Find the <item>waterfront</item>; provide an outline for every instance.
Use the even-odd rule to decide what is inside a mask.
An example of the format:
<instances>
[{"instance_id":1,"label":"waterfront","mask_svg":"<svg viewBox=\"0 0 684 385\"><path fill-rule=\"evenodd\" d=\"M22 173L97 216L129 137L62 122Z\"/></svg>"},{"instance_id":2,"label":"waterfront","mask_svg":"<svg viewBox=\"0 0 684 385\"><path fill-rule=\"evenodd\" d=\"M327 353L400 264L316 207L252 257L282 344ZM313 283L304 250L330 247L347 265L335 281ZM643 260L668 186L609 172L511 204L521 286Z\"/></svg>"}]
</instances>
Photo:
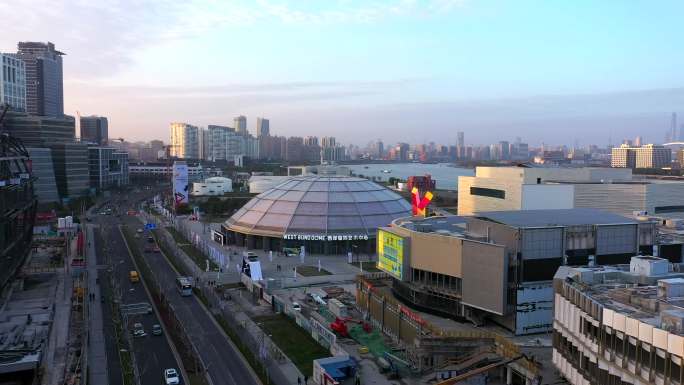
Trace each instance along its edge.
<instances>
[{"instance_id":1,"label":"waterfront","mask_svg":"<svg viewBox=\"0 0 684 385\"><path fill-rule=\"evenodd\" d=\"M382 164L365 164L349 165L353 174L367 177L380 178L381 181L386 181L391 177L399 178L404 180L410 176L430 174L436 182L436 189L457 190L457 184L458 176L474 176L474 170L470 169L454 167L444 163L436 164L408 163L384 163ZM388 169L389 173L382 172Z\"/></svg>"}]
</instances>

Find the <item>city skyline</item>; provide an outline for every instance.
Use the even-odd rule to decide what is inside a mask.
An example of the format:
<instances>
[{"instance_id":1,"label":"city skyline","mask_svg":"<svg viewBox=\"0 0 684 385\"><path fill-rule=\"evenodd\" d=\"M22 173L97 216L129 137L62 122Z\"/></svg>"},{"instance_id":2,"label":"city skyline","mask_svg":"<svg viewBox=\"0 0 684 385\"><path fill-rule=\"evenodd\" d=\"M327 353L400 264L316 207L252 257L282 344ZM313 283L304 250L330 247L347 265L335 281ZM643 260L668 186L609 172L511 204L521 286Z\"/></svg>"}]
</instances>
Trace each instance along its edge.
<instances>
[{"instance_id":1,"label":"city skyline","mask_svg":"<svg viewBox=\"0 0 684 385\"><path fill-rule=\"evenodd\" d=\"M676 17L683 6L673 1L655 8L646 3L576 2L570 5L523 2L426 1L387 1L370 4L354 1L319 3L254 2L208 3L199 1L181 5L166 3L145 4L125 2L86 5L67 2L50 6L36 0L33 5L9 10L9 3L0 6L10 26L0 42L2 52L14 52L17 41L53 41L64 53L65 113L108 116L112 134L133 140L168 139L167 125L174 120L205 127L211 124L229 125L233 116L247 115L247 128L254 134L257 115L271 119L271 131L285 136L332 135L344 143L365 144L369 130L386 142L456 142L456 131L465 131L469 143L482 144L523 135L532 144L606 143L642 135L645 142L662 142L672 111L684 115L684 77L676 67L683 53L671 49L677 36Z\"/></svg>"}]
</instances>

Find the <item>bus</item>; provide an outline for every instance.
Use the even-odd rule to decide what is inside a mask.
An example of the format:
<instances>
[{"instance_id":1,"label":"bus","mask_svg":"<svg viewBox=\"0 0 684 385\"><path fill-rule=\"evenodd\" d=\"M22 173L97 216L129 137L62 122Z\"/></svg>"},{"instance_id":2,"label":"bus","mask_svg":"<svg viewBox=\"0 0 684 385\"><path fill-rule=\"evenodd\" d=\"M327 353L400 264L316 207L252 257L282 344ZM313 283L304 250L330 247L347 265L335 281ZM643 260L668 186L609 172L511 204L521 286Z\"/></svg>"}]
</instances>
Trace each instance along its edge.
<instances>
[{"instance_id":1,"label":"bus","mask_svg":"<svg viewBox=\"0 0 684 385\"><path fill-rule=\"evenodd\" d=\"M191 296L192 294L192 281L190 277L178 277L176 281L177 285L177 287L181 296Z\"/></svg>"}]
</instances>

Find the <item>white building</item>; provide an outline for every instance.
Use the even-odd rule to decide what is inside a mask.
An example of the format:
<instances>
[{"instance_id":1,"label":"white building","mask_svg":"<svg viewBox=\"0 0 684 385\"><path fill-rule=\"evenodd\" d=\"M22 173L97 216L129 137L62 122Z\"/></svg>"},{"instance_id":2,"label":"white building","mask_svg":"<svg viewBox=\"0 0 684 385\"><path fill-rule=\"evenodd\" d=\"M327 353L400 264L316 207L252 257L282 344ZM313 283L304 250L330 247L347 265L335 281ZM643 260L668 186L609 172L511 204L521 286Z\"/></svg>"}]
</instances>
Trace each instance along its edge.
<instances>
[{"instance_id":1,"label":"white building","mask_svg":"<svg viewBox=\"0 0 684 385\"><path fill-rule=\"evenodd\" d=\"M618 168L656 168L671 167L672 153L671 149L660 145L648 144L643 146L635 147L625 144L612 149L611 166Z\"/></svg>"},{"instance_id":2,"label":"white building","mask_svg":"<svg viewBox=\"0 0 684 385\"><path fill-rule=\"evenodd\" d=\"M174 122L170 124L171 138L171 142L170 155L182 159L200 159L201 151L200 152L201 142L199 128L195 126L185 123Z\"/></svg>"},{"instance_id":3,"label":"white building","mask_svg":"<svg viewBox=\"0 0 684 385\"><path fill-rule=\"evenodd\" d=\"M532 168L520 167L477 167L475 177L459 177L458 190L458 215L471 215L476 212L504 210L526 210L536 208L594 208L608 211L622 215L631 215L636 211L644 211L651 215L669 212L684 212L684 180L674 180L650 178L635 179L630 168L569 168L547 167Z\"/></svg>"},{"instance_id":4,"label":"white building","mask_svg":"<svg viewBox=\"0 0 684 385\"><path fill-rule=\"evenodd\" d=\"M681 299L684 295L684 273L674 272L674 266L664 259L648 256L632 257L628 271L625 265L606 267L582 268L560 267L554 279L553 363L571 385L609 384L658 385L682 384L683 378L682 368L684 357L684 304Z\"/></svg>"},{"instance_id":5,"label":"white building","mask_svg":"<svg viewBox=\"0 0 684 385\"><path fill-rule=\"evenodd\" d=\"M232 192L232 180L228 178L222 177L211 177L206 179L202 182L193 182L190 194L193 196L219 196L223 195L228 192Z\"/></svg>"},{"instance_id":6,"label":"white building","mask_svg":"<svg viewBox=\"0 0 684 385\"><path fill-rule=\"evenodd\" d=\"M2 65L2 70L0 73L0 105L7 104L13 109L19 111L26 111L26 84L25 65L23 60L14 57L10 55L0 53Z\"/></svg>"}]
</instances>

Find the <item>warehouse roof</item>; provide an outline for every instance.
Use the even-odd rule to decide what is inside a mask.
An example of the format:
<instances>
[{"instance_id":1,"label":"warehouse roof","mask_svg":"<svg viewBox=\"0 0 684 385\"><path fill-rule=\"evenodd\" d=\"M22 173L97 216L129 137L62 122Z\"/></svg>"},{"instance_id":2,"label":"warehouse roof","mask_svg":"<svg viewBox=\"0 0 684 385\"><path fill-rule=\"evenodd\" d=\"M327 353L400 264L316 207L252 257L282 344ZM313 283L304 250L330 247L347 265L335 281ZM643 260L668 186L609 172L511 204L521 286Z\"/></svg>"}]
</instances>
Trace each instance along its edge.
<instances>
[{"instance_id":1,"label":"warehouse roof","mask_svg":"<svg viewBox=\"0 0 684 385\"><path fill-rule=\"evenodd\" d=\"M638 224L636 220L601 210L589 208L576 208L572 209L521 210L511 211L501 211L479 212L474 215L479 218L492 221L515 227L538 227L563 226L621 224Z\"/></svg>"}]
</instances>

